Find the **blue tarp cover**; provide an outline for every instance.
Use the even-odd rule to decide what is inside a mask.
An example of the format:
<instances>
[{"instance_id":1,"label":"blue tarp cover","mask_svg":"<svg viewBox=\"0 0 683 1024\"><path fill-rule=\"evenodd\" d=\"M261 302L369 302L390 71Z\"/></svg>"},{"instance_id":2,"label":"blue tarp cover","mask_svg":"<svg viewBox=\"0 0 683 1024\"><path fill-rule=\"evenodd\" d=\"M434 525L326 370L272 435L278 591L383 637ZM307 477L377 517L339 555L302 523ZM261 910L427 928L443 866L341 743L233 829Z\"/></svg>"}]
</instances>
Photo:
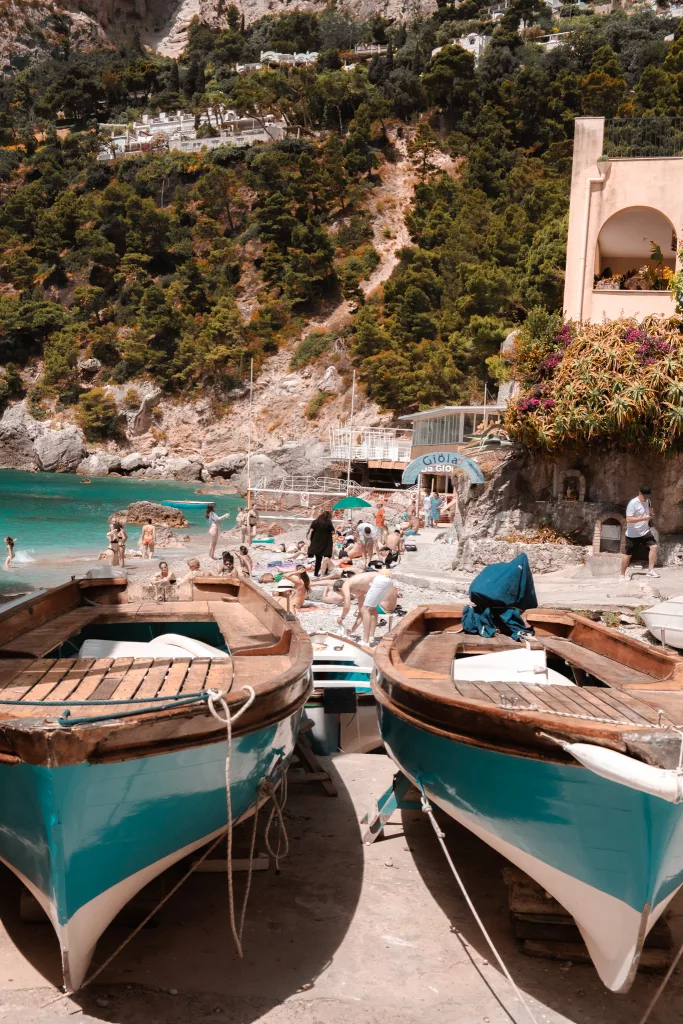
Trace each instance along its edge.
<instances>
[{"instance_id":1,"label":"blue tarp cover","mask_svg":"<svg viewBox=\"0 0 683 1024\"><path fill-rule=\"evenodd\" d=\"M473 605L464 608L462 622L464 632L489 637L500 631L510 635L517 641L521 632L534 633L532 629L525 624L520 611L538 607L532 574L527 555L522 553L509 562L487 566L472 582L469 595Z\"/></svg>"}]
</instances>

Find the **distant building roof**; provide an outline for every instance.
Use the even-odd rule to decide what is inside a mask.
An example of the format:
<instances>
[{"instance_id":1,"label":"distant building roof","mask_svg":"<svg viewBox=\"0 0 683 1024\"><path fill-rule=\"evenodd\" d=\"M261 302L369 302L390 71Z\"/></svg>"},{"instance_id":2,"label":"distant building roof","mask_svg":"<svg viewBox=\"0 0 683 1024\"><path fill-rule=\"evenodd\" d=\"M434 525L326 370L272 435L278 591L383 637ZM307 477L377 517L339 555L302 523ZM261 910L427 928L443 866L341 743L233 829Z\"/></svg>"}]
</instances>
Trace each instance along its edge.
<instances>
[{"instance_id":1,"label":"distant building roof","mask_svg":"<svg viewBox=\"0 0 683 1024\"><path fill-rule=\"evenodd\" d=\"M503 411L505 406L492 403L485 405L451 406L443 406L419 412L398 417L398 421L413 421L417 419L423 419L447 415L474 413L481 413L495 411Z\"/></svg>"}]
</instances>

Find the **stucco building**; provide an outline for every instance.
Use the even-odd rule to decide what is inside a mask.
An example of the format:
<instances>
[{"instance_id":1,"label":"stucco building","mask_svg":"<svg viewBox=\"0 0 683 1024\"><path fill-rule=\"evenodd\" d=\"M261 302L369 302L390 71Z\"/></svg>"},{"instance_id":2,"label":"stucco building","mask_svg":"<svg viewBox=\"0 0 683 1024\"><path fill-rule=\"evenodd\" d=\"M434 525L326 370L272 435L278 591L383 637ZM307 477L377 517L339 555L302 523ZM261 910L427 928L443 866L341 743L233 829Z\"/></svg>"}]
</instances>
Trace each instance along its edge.
<instances>
[{"instance_id":1,"label":"stucco building","mask_svg":"<svg viewBox=\"0 0 683 1024\"><path fill-rule=\"evenodd\" d=\"M566 317L593 322L633 316L640 320L651 314L673 315L675 302L667 284L667 272L678 269L678 235L683 225L683 190L680 180L683 156L683 122L678 118L607 119L596 117L576 118L570 205L564 305Z\"/></svg>"}]
</instances>

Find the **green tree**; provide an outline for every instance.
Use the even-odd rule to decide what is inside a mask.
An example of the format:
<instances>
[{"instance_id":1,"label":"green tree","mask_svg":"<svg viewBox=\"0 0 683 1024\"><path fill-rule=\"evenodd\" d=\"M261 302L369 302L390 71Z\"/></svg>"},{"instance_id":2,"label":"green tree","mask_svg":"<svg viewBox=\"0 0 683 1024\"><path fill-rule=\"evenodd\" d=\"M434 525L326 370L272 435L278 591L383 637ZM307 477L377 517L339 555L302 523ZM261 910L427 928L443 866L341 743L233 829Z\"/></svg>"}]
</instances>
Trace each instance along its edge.
<instances>
[{"instance_id":1,"label":"green tree","mask_svg":"<svg viewBox=\"0 0 683 1024\"><path fill-rule=\"evenodd\" d=\"M94 388L81 395L78 400L77 419L87 440L100 441L117 436L120 428L120 420L114 396L103 388Z\"/></svg>"}]
</instances>

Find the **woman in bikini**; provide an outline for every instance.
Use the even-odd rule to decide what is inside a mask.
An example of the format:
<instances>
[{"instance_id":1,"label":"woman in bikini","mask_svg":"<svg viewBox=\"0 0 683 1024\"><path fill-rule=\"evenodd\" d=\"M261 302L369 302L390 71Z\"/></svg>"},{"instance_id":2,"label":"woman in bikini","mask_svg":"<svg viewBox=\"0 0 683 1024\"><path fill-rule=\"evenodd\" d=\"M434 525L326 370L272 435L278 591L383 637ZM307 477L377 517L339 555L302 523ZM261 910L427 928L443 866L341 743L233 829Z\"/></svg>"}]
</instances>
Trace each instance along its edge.
<instances>
[{"instance_id":1,"label":"woman in bikini","mask_svg":"<svg viewBox=\"0 0 683 1024\"><path fill-rule=\"evenodd\" d=\"M119 565L119 524L113 521L107 534L107 538L109 547L109 564L113 566Z\"/></svg>"},{"instance_id":2,"label":"woman in bikini","mask_svg":"<svg viewBox=\"0 0 683 1024\"><path fill-rule=\"evenodd\" d=\"M142 554L143 558L151 559L154 555L156 538L155 533L155 529L151 519L147 519L147 521L142 528L141 540Z\"/></svg>"},{"instance_id":3,"label":"woman in bikini","mask_svg":"<svg viewBox=\"0 0 683 1024\"><path fill-rule=\"evenodd\" d=\"M237 554L241 573L246 577L251 577L253 573L253 562L249 554L249 550L246 545L241 545Z\"/></svg>"},{"instance_id":4,"label":"woman in bikini","mask_svg":"<svg viewBox=\"0 0 683 1024\"><path fill-rule=\"evenodd\" d=\"M8 535L3 539L7 549L7 557L4 564L4 569L9 570L14 559L14 547L17 539Z\"/></svg>"},{"instance_id":5,"label":"woman in bikini","mask_svg":"<svg viewBox=\"0 0 683 1024\"><path fill-rule=\"evenodd\" d=\"M229 513L219 516L216 514L214 505L212 503L207 505L205 516L209 523L209 539L210 537L209 554L209 558L215 558L215 551L219 533L219 522L228 517Z\"/></svg>"}]
</instances>

